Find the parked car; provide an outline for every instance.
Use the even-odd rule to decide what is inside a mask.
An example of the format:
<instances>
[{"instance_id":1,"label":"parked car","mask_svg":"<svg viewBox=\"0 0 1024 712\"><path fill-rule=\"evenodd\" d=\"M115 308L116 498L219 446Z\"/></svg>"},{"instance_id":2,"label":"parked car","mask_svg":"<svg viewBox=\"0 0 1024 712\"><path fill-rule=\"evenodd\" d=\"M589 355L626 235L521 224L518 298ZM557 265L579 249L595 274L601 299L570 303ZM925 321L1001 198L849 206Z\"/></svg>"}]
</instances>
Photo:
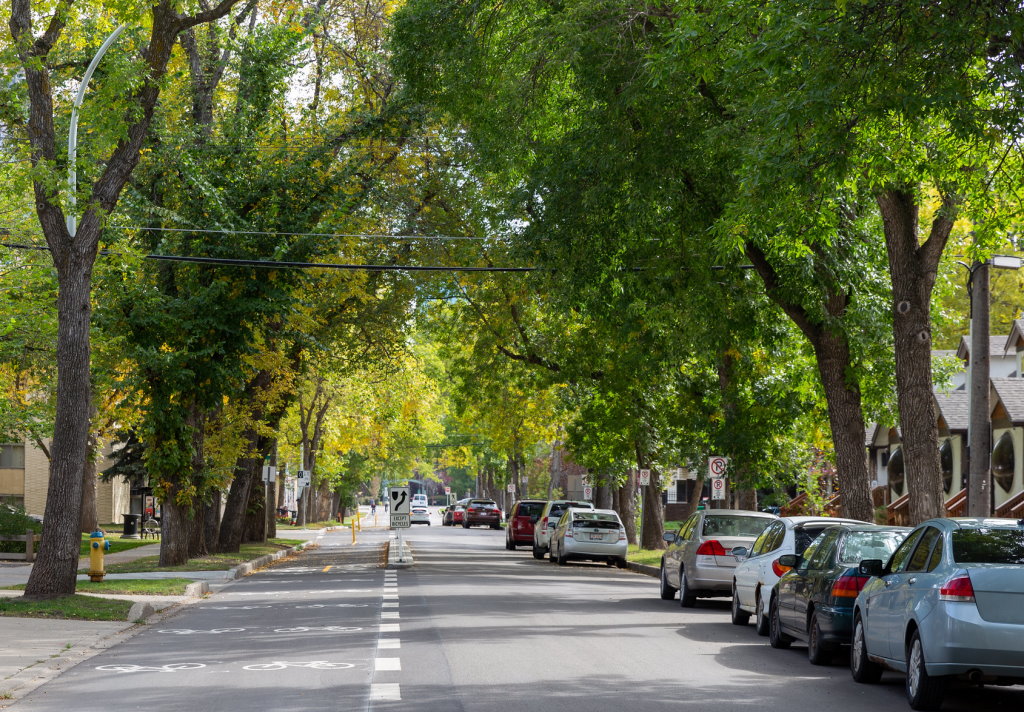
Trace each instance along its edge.
<instances>
[{"instance_id":1,"label":"parked car","mask_svg":"<svg viewBox=\"0 0 1024 712\"><path fill-rule=\"evenodd\" d=\"M916 527L885 564L877 557L860 562L860 572L872 576L854 602L851 672L856 682L878 682L883 667L906 673L905 691L911 708L919 710L939 709L948 681L956 676L977 684L1024 684L1024 520L984 518L929 519Z\"/></svg>"},{"instance_id":2,"label":"parked car","mask_svg":"<svg viewBox=\"0 0 1024 712\"><path fill-rule=\"evenodd\" d=\"M698 511L685 520L677 532L665 532L664 537L669 544L661 559L660 592L662 600L672 600L679 591L681 607L692 607L698 597L729 596L732 586L732 573L737 561L731 550L742 545L750 546L765 528L778 519L773 514L741 510L720 509Z\"/></svg>"},{"instance_id":3,"label":"parked car","mask_svg":"<svg viewBox=\"0 0 1024 712\"><path fill-rule=\"evenodd\" d=\"M411 502L411 506L415 506L418 504L424 507L428 507L428 500L426 494L421 493L417 493L412 495Z\"/></svg>"},{"instance_id":4,"label":"parked car","mask_svg":"<svg viewBox=\"0 0 1024 712\"><path fill-rule=\"evenodd\" d=\"M507 517L506 534L506 549L515 550L519 544L532 544L535 521L539 520L540 515L547 500L535 499L518 500L511 508Z\"/></svg>"},{"instance_id":5,"label":"parked car","mask_svg":"<svg viewBox=\"0 0 1024 712\"><path fill-rule=\"evenodd\" d=\"M868 558L887 560L911 530L907 527L891 527L843 524L825 528L802 555L786 554L779 558L780 566L791 567L775 585L769 604L769 639L773 647L788 647L793 639L807 642L809 661L816 665L828 664L838 646L849 645L852 629L852 615L854 599L869 578L859 573L859 561Z\"/></svg>"},{"instance_id":6,"label":"parked car","mask_svg":"<svg viewBox=\"0 0 1024 712\"><path fill-rule=\"evenodd\" d=\"M580 509L593 509L593 503L582 501L560 499L547 501L534 527L532 552L534 559L542 559L549 553L550 537L558 520L567 508L574 507Z\"/></svg>"},{"instance_id":7,"label":"parked car","mask_svg":"<svg viewBox=\"0 0 1024 712\"><path fill-rule=\"evenodd\" d=\"M442 526L457 526L462 524L464 518L465 506L470 500L467 498L456 502L448 507L443 514L442 521Z\"/></svg>"},{"instance_id":8,"label":"parked car","mask_svg":"<svg viewBox=\"0 0 1024 712\"><path fill-rule=\"evenodd\" d=\"M470 499L465 506L465 510L462 522L463 528L468 528L475 525L487 525L494 529L499 529L502 518L502 512L494 500L484 499Z\"/></svg>"},{"instance_id":9,"label":"parked car","mask_svg":"<svg viewBox=\"0 0 1024 712\"><path fill-rule=\"evenodd\" d=\"M858 520L828 517L795 516L778 518L770 524L751 546L735 548L732 552L739 560L732 574L732 622L737 625L746 625L753 613L756 632L760 635L768 635L769 630L768 605L772 588L787 569L781 565L778 559L785 554L803 554L812 541L827 527L839 523L867 524Z\"/></svg>"},{"instance_id":10,"label":"parked car","mask_svg":"<svg viewBox=\"0 0 1024 712\"><path fill-rule=\"evenodd\" d=\"M552 534L550 541L550 559L563 566L570 560L591 560L604 561L609 565L616 565L621 568L626 568L628 543L625 529L617 513L609 509L585 509L569 508L561 516Z\"/></svg>"},{"instance_id":11,"label":"parked car","mask_svg":"<svg viewBox=\"0 0 1024 712\"><path fill-rule=\"evenodd\" d=\"M418 504L414 502L411 506L410 513L410 524L424 523L423 524L431 525L428 507L426 504Z\"/></svg>"}]
</instances>

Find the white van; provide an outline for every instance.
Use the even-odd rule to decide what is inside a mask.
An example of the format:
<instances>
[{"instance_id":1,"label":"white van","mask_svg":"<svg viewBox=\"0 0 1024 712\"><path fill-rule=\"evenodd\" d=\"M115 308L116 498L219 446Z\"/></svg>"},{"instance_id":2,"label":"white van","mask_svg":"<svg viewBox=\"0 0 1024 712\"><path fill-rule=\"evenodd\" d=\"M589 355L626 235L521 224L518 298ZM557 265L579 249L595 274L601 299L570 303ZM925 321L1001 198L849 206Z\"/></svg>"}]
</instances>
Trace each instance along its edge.
<instances>
[{"instance_id":1,"label":"white van","mask_svg":"<svg viewBox=\"0 0 1024 712\"><path fill-rule=\"evenodd\" d=\"M424 507L428 506L428 502L426 494L420 493L412 495L411 506L415 506L419 505Z\"/></svg>"}]
</instances>

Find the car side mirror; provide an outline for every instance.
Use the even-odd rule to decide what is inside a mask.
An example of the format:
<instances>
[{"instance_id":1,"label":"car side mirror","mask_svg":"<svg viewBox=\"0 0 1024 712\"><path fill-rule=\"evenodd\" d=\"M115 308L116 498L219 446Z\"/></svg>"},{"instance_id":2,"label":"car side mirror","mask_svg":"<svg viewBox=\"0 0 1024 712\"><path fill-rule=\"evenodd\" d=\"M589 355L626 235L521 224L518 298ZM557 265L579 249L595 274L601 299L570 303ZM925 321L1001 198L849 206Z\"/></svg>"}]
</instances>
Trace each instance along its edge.
<instances>
[{"instance_id":1,"label":"car side mirror","mask_svg":"<svg viewBox=\"0 0 1024 712\"><path fill-rule=\"evenodd\" d=\"M737 546L732 548L729 553L733 556L737 558L744 558L748 555L748 551L747 547L741 546Z\"/></svg>"},{"instance_id":2,"label":"car side mirror","mask_svg":"<svg viewBox=\"0 0 1024 712\"><path fill-rule=\"evenodd\" d=\"M882 576L884 573L884 562L880 559L868 559L860 561L858 568L858 571L861 576Z\"/></svg>"},{"instance_id":3,"label":"car side mirror","mask_svg":"<svg viewBox=\"0 0 1024 712\"><path fill-rule=\"evenodd\" d=\"M783 567L796 568L803 561L803 557L795 554L786 554L779 557L778 564Z\"/></svg>"},{"instance_id":4,"label":"car side mirror","mask_svg":"<svg viewBox=\"0 0 1024 712\"><path fill-rule=\"evenodd\" d=\"M673 532L664 532L662 537L664 541L671 543L675 541L677 535Z\"/></svg>"}]
</instances>

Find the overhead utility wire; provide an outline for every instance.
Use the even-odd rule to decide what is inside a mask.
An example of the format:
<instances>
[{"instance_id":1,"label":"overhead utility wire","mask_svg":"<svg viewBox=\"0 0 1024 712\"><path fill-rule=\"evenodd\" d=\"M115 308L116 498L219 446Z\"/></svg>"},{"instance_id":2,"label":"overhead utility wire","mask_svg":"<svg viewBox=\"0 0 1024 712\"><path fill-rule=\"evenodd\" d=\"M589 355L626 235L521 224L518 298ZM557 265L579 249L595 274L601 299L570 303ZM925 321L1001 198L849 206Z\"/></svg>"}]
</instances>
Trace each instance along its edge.
<instances>
[{"instance_id":1,"label":"overhead utility wire","mask_svg":"<svg viewBox=\"0 0 1024 712\"><path fill-rule=\"evenodd\" d=\"M279 236L310 237L352 237L372 239L432 240L463 240L484 241L492 238L473 236L421 235L399 235L364 233L323 233L289 232L195 228L177 228L113 225L108 228L123 230L130 230L168 232L186 232L216 234Z\"/></svg>"},{"instance_id":2,"label":"overhead utility wire","mask_svg":"<svg viewBox=\"0 0 1024 712\"><path fill-rule=\"evenodd\" d=\"M289 262L277 260L251 259L233 259L225 257L192 257L184 255L143 255L144 259L172 262L193 262L201 264L222 264L226 266L258 267L286 269L331 269L381 271L537 271L541 267L474 267L459 265L395 264L343 264L335 262ZM43 245L20 245L12 243L0 243L0 247L4 247L14 250L36 250L49 251L50 248ZM106 257L123 254L112 250L100 250L99 255Z\"/></svg>"}]
</instances>

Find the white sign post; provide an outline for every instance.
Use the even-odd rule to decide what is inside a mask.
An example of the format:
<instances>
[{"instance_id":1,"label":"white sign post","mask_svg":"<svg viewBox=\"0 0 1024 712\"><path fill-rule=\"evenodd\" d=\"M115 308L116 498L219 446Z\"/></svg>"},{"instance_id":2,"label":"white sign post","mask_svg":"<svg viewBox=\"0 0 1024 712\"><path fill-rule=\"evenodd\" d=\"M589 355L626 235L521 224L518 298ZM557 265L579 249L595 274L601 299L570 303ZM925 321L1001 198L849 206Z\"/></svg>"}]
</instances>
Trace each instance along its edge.
<instances>
[{"instance_id":1,"label":"white sign post","mask_svg":"<svg viewBox=\"0 0 1024 712\"><path fill-rule=\"evenodd\" d=\"M711 479L711 500L725 500L725 486L726 482L725 478L719 477Z\"/></svg>"},{"instance_id":2,"label":"white sign post","mask_svg":"<svg viewBox=\"0 0 1024 712\"><path fill-rule=\"evenodd\" d=\"M390 487L389 491L390 505L389 509L390 513L390 527L394 529L410 528L411 494L409 487Z\"/></svg>"},{"instance_id":3,"label":"white sign post","mask_svg":"<svg viewBox=\"0 0 1024 712\"><path fill-rule=\"evenodd\" d=\"M728 458L721 456L710 456L708 462L708 470L710 478L711 490L711 500L725 500L725 486L726 484L725 475L727 471L729 462Z\"/></svg>"},{"instance_id":4,"label":"white sign post","mask_svg":"<svg viewBox=\"0 0 1024 712\"><path fill-rule=\"evenodd\" d=\"M651 471L648 469L640 469L639 472L639 486L650 486L650 481Z\"/></svg>"},{"instance_id":5,"label":"white sign post","mask_svg":"<svg viewBox=\"0 0 1024 712\"><path fill-rule=\"evenodd\" d=\"M585 500L592 501L593 499L593 487L589 485L585 485L583 489L583 497Z\"/></svg>"}]
</instances>

